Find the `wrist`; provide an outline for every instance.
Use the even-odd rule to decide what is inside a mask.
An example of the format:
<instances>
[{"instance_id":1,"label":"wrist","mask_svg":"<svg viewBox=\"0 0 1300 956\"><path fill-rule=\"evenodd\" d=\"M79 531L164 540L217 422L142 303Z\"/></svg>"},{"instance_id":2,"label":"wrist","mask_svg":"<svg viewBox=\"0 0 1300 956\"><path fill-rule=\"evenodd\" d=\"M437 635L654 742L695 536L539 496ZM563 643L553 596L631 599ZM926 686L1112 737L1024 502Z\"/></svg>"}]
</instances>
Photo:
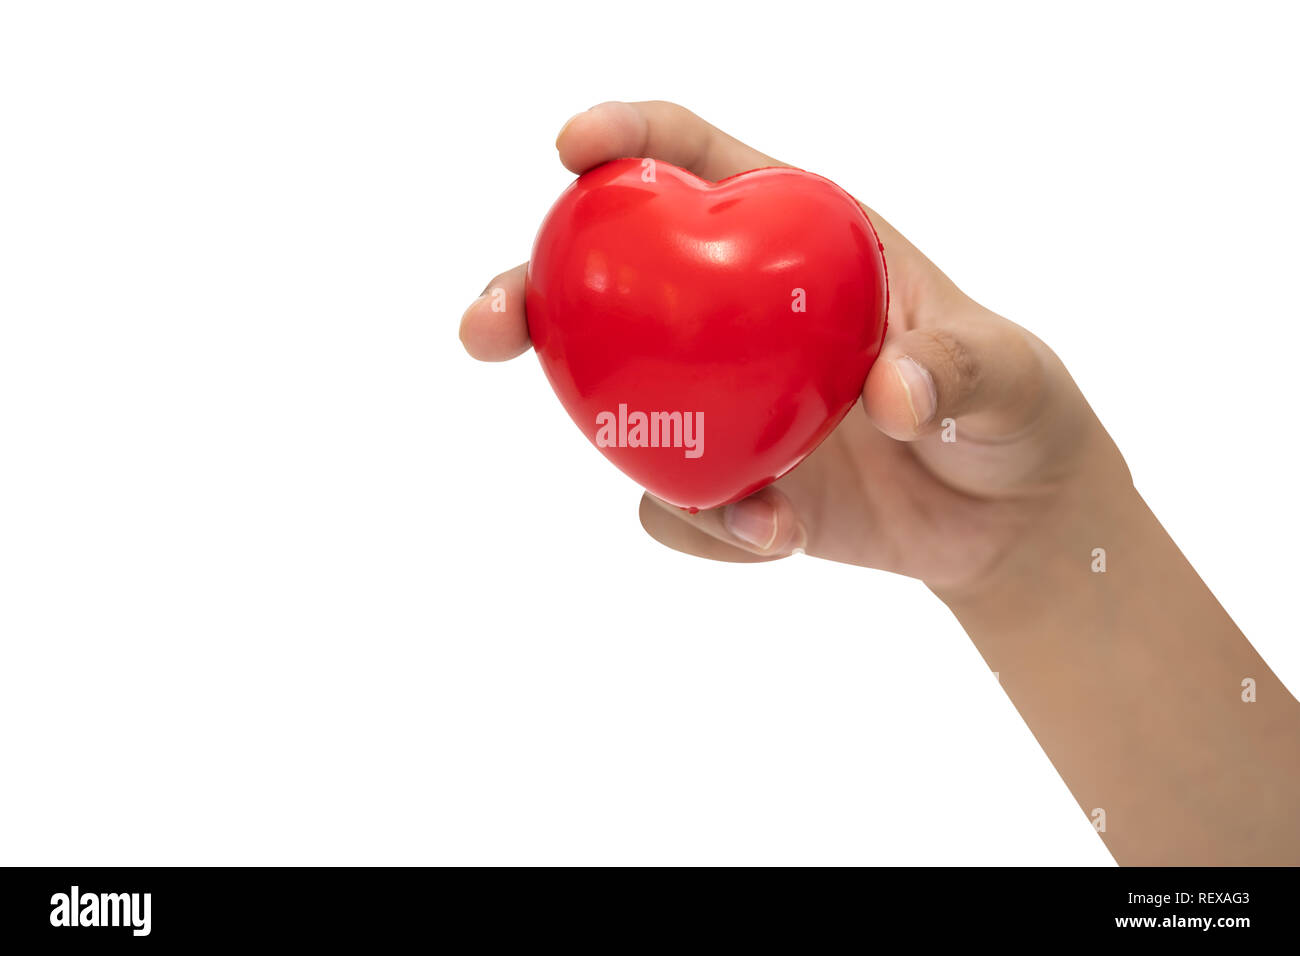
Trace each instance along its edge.
<instances>
[{"instance_id":1,"label":"wrist","mask_svg":"<svg viewBox=\"0 0 1300 956\"><path fill-rule=\"evenodd\" d=\"M1078 482L1026 525L1029 529L989 574L969 588L935 591L954 613L1078 801L1121 864L1294 864L1300 857L1300 829L1293 810L1300 795L1300 772L1293 758L1300 747L1300 706L1250 645L1127 480Z\"/></svg>"},{"instance_id":2,"label":"wrist","mask_svg":"<svg viewBox=\"0 0 1300 956\"><path fill-rule=\"evenodd\" d=\"M1132 570L1158 560L1156 543L1164 531L1132 483L1125 467L1105 475L1087 474L1028 504L1020 533L980 577L955 587L931 587L977 643L1023 632L1061 633L1063 623L1080 622L1098 608L1100 599L1139 582Z\"/></svg>"}]
</instances>

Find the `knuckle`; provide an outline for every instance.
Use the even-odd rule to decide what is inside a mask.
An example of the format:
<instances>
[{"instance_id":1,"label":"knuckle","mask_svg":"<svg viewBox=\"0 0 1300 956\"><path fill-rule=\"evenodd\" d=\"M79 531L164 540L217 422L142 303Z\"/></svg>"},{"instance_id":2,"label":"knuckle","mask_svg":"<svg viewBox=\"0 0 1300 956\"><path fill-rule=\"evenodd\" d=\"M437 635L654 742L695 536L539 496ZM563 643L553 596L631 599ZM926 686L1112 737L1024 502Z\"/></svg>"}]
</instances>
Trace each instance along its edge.
<instances>
[{"instance_id":1,"label":"knuckle","mask_svg":"<svg viewBox=\"0 0 1300 956\"><path fill-rule=\"evenodd\" d=\"M689 118L693 118L694 114L686 107L674 101L666 100L652 100L652 104L662 109L680 119Z\"/></svg>"},{"instance_id":2,"label":"knuckle","mask_svg":"<svg viewBox=\"0 0 1300 956\"><path fill-rule=\"evenodd\" d=\"M960 337L947 330L933 330L928 334L939 361L949 374L942 377L948 379L961 394L973 390L979 381L982 370L978 356Z\"/></svg>"}]
</instances>

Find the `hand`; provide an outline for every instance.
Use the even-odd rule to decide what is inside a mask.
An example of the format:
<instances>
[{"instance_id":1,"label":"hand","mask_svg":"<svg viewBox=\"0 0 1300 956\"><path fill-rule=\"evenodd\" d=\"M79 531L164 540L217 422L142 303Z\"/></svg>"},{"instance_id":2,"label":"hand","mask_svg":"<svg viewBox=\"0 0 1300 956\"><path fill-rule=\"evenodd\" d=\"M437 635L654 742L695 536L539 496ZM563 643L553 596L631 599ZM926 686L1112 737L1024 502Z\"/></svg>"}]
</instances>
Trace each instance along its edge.
<instances>
[{"instance_id":1,"label":"hand","mask_svg":"<svg viewBox=\"0 0 1300 956\"><path fill-rule=\"evenodd\" d=\"M865 383L862 400L817 451L781 480L732 506L692 515L646 496L641 505L642 524L655 539L684 552L721 560L768 561L796 551L921 578L949 605L1116 858L1123 864L1294 864L1300 860L1300 763L1300 706L1239 631L1138 495L1119 453L1057 358L1036 337L972 301L890 225L866 209L885 246L891 286L890 324L884 348ZM578 173L614 157L649 155L713 180L774 162L675 105L605 103L568 121L556 142L564 165ZM489 283L506 291L506 312L492 312L485 297L469 306L460 336L471 354L485 360L509 359L528 348L523 265ZM1242 694L1244 677L1257 689L1248 701Z\"/></svg>"},{"instance_id":2,"label":"hand","mask_svg":"<svg viewBox=\"0 0 1300 956\"><path fill-rule=\"evenodd\" d=\"M972 301L880 216L866 209L884 244L890 277L891 305L886 343L866 382L862 400L817 451L781 480L734 505L692 515L645 494L641 507L642 524L655 539L680 551L724 561L771 560L802 549L811 555L917 577L945 595L981 588L1013 549L1029 547L1040 519L1079 481L1128 484L1127 469L1058 359L1033 335ZM681 166L713 181L753 168L782 164L726 135L682 107L662 102L602 104L569 120L556 139L562 163L578 174L617 156L649 156ZM525 265L497 276L488 286L505 290L506 311L492 312L487 295L470 306L462 319L461 338L471 355L489 361L512 358L529 348L523 301Z\"/></svg>"}]
</instances>

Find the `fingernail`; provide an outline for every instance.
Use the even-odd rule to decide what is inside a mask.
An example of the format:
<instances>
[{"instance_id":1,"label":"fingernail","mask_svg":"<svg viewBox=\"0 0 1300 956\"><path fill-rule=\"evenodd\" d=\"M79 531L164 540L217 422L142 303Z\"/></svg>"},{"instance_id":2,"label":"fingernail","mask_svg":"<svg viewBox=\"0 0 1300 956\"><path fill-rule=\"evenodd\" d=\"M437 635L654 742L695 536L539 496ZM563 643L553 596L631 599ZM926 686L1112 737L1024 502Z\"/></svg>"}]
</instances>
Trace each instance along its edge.
<instances>
[{"instance_id":1,"label":"fingernail","mask_svg":"<svg viewBox=\"0 0 1300 956\"><path fill-rule=\"evenodd\" d=\"M724 525L731 534L743 541L762 550L770 548L776 538L777 530L776 514L772 506L761 500L747 499L725 507L723 517Z\"/></svg>"},{"instance_id":2,"label":"fingernail","mask_svg":"<svg viewBox=\"0 0 1300 956\"><path fill-rule=\"evenodd\" d=\"M582 111L572 116L564 123L556 137L556 145L558 149L558 143L566 131L573 122L586 111Z\"/></svg>"},{"instance_id":3,"label":"fingernail","mask_svg":"<svg viewBox=\"0 0 1300 956\"><path fill-rule=\"evenodd\" d=\"M918 428L928 423L935 413L937 405L937 393L932 376L926 369L909 356L902 356L893 363L904 389L908 404L914 420L914 426Z\"/></svg>"}]
</instances>

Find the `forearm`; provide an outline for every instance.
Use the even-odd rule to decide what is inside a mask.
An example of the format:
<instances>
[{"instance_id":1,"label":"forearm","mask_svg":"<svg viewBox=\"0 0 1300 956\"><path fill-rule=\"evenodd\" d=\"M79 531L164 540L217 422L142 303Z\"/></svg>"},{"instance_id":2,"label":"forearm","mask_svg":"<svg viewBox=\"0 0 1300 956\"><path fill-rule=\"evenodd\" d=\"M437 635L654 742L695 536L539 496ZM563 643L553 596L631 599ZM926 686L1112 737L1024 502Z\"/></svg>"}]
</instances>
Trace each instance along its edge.
<instances>
[{"instance_id":1,"label":"forearm","mask_svg":"<svg viewBox=\"0 0 1300 956\"><path fill-rule=\"evenodd\" d=\"M1259 657L1128 482L1081 483L1074 501L1055 509L1032 529L1033 541L1009 554L990 585L965 595L940 595L955 613L1080 804L1095 821L1104 810L1103 839L1120 864L1300 864L1300 706ZM1243 700L1246 678L1254 680L1254 702Z\"/></svg>"}]
</instances>

